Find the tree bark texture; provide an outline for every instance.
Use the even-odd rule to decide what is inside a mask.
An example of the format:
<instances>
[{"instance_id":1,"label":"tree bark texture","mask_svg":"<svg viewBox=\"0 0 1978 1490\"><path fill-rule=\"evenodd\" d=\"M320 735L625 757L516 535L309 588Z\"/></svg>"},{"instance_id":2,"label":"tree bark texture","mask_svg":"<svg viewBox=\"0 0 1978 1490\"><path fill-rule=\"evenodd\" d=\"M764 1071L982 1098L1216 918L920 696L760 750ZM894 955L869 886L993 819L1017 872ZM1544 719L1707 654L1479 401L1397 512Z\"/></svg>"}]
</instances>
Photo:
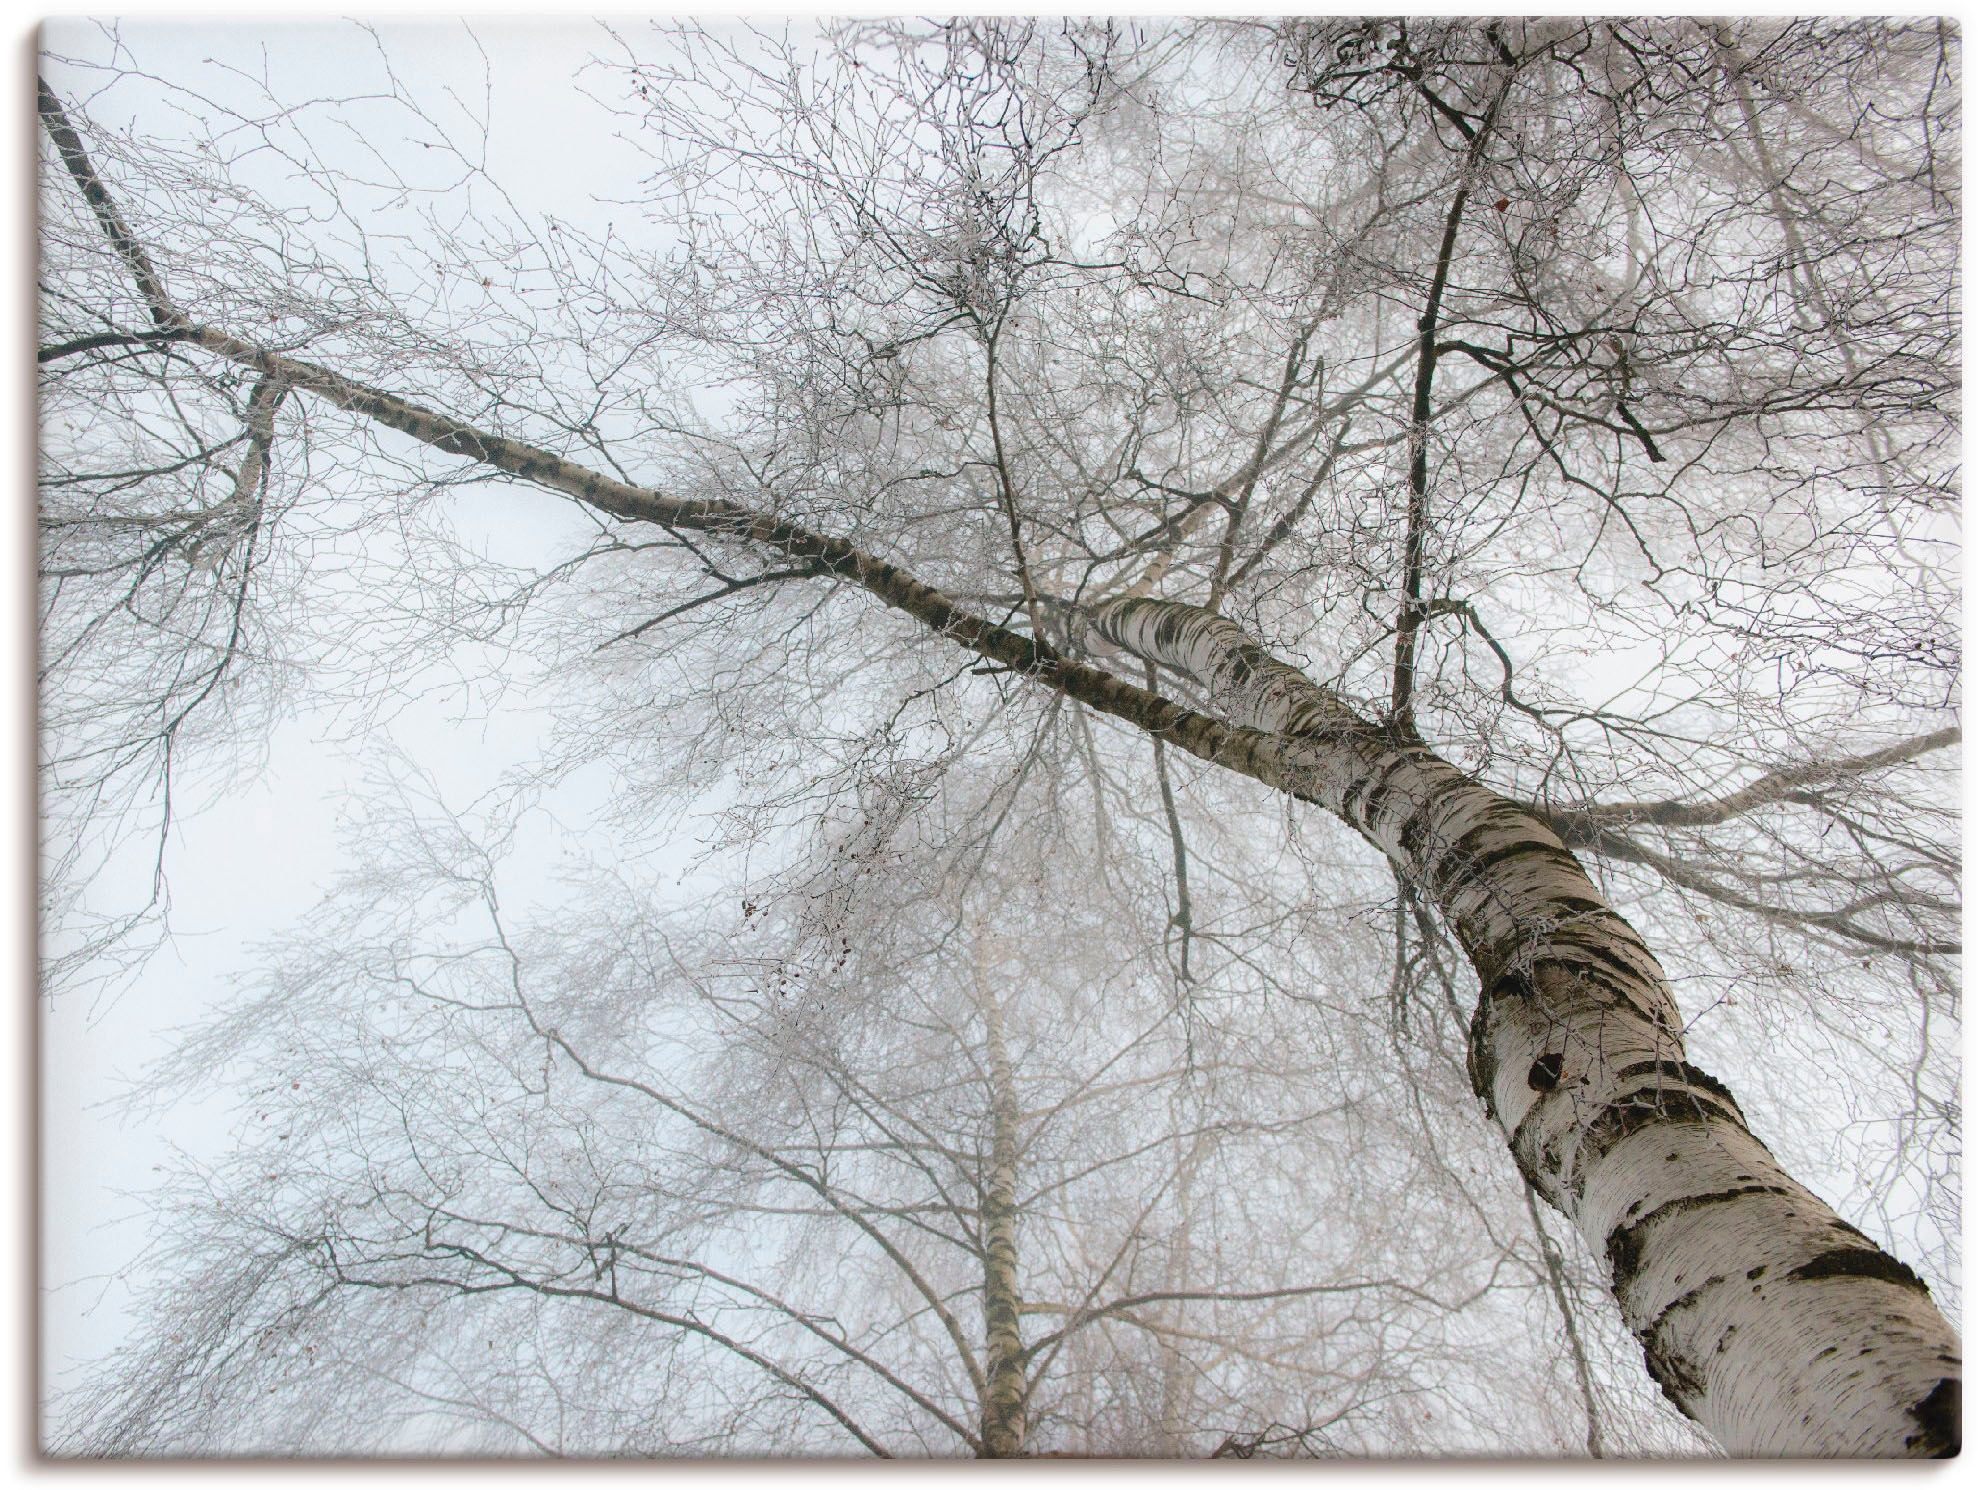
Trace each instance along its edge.
<instances>
[{"instance_id":1,"label":"tree bark texture","mask_svg":"<svg viewBox=\"0 0 1978 1490\"><path fill-rule=\"evenodd\" d=\"M982 1199L986 1386L981 1417L982 1457L1003 1459L1022 1455L1026 1433L1027 1361L1020 1334L1021 1300L1018 1273L1017 1227L1018 1111L1013 1073L1007 1052L1001 1008L993 992L984 989L982 1007L986 1025L990 1096L990 1149Z\"/></svg>"},{"instance_id":2,"label":"tree bark texture","mask_svg":"<svg viewBox=\"0 0 1978 1490\"><path fill-rule=\"evenodd\" d=\"M1482 989L1470 1036L1471 1077L1527 1177L1610 1262L1614 1293L1665 1395L1738 1455L1923 1458L1959 1449L1961 1372L1958 1339L1918 1278L1790 1177L1749 1129L1729 1090L1685 1059L1679 1011L1662 969L1634 929L1613 911L1560 839L1530 811L1473 780L1425 747L1378 729L1295 669L1271 657L1233 623L1193 606L1143 599L1102 606L1092 624L1109 643L1191 677L1207 690L1213 713L1277 737L1277 773L1294 793L1325 806L1384 852L1405 878L1434 901L1476 969Z\"/></svg>"}]
</instances>

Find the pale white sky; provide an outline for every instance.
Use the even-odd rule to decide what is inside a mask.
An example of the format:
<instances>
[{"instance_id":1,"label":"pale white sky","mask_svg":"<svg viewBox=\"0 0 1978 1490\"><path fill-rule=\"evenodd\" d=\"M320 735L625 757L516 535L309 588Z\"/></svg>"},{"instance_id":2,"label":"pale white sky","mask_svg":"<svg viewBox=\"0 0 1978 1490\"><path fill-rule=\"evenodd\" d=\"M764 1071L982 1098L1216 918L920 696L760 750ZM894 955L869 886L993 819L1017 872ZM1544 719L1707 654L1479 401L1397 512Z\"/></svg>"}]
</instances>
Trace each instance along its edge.
<instances>
[{"instance_id":1,"label":"pale white sky","mask_svg":"<svg viewBox=\"0 0 1978 1490\"><path fill-rule=\"evenodd\" d=\"M441 691L400 712L386 730L350 735L322 708L302 708L274 731L259 770L235 782L206 781L183 815L170 852L175 935L134 987L115 999L74 997L45 1012L41 1027L43 1184L38 1217L42 1243L44 1361L58 1381L65 1363L101 1357L123 1338L123 1291L115 1278L144 1244L144 1191L175 1145L195 1154L216 1152L227 1140L230 1098L174 1109L163 1118L134 1117L107 1103L167 1045L173 1030L198 1020L254 962L254 946L308 914L337 864L341 802L390 748L443 773L449 797L463 803L539 753L548 719L515 696L492 708L462 705L458 694ZM475 21L492 88L490 165L525 207L579 220L629 163L598 150L599 121L567 82L601 37L583 21ZM264 54L276 82L305 71L312 94L336 94L345 79L376 77L377 45L354 24L329 20L266 29L220 21L182 24L141 19L117 23L123 43L155 72L211 88L222 64L254 70ZM418 78L418 92L451 83L476 96L483 83L481 54L459 22L385 22L375 25L395 64ZM568 540L568 517L554 501L534 502L510 489L491 494L509 553ZM49 51L100 58L108 40L92 21L54 20L44 33ZM595 783L578 779L553 803L560 817L582 829ZM549 873L559 846L544 824L536 853L521 856ZM27 876L15 866L21 908L33 903ZM28 813L18 794L7 801L23 830ZM32 335L24 306L16 334ZM23 734L30 723L25 708L15 716ZM32 688L24 668L15 688Z\"/></svg>"},{"instance_id":2,"label":"pale white sky","mask_svg":"<svg viewBox=\"0 0 1978 1490\"><path fill-rule=\"evenodd\" d=\"M176 1145L195 1155L219 1152L227 1144L228 1098L141 1121L107 1104L157 1054L174 1030L199 1020L255 962L254 947L306 915L337 865L339 803L389 746L442 775L462 801L490 787L503 768L525 763L540 747L544 718L474 707L441 694L403 712L386 732L348 737L322 709L305 707L272 735L261 771L238 783L210 778L190 800L169 852L174 937L119 997L63 999L44 1020L44 1281L50 1286L43 1341L47 1368L60 1379L65 1363L102 1357L124 1333L123 1289L114 1279L143 1244L146 1212L141 1194ZM383 22L377 40L350 22L314 21L274 28L138 20L115 23L122 44L146 69L223 99L239 91L227 70L265 71L278 95L323 96L372 87L380 75L379 44L422 95L453 88L479 105L486 50L491 163L528 205L575 218L605 188L610 155L594 148L600 120L566 83L591 49L594 28L567 22L476 22L472 38L461 23ZM43 47L54 54L105 59L111 40L95 22L56 20L45 26ZM554 542L558 503L516 501L511 490L499 501L511 551L533 516L539 542ZM146 845L132 844L133 867L141 874ZM62 89L61 69L49 68L50 82Z\"/></svg>"}]
</instances>

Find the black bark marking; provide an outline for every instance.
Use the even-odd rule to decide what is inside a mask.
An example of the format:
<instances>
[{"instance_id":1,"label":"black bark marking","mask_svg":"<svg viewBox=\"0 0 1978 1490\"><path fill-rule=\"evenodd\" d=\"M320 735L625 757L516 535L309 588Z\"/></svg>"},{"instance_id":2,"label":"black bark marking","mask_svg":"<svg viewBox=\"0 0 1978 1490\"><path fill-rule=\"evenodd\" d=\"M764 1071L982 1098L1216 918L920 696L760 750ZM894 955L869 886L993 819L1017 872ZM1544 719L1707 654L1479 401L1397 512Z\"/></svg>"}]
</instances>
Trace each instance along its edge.
<instances>
[{"instance_id":1,"label":"black bark marking","mask_svg":"<svg viewBox=\"0 0 1978 1490\"><path fill-rule=\"evenodd\" d=\"M1701 1283L1680 1296L1665 1307L1646 1329L1651 1336L1660 1331L1667 1319L1678 1310L1693 1304L1704 1291L1725 1281L1724 1275L1710 1275Z\"/></svg>"},{"instance_id":2,"label":"black bark marking","mask_svg":"<svg viewBox=\"0 0 1978 1490\"><path fill-rule=\"evenodd\" d=\"M1677 1198L1653 1209L1636 1221L1615 1226L1605 1238L1605 1249L1610 1267L1613 1290L1619 1298L1640 1270L1648 1228L1662 1220L1757 1194L1777 1194L1791 1198L1796 1193L1786 1187L1754 1184L1710 1193ZM1765 1264L1745 1272L1746 1280L1755 1280L1767 1271ZM1704 1286L1723 1281L1723 1277L1713 1277Z\"/></svg>"},{"instance_id":3,"label":"black bark marking","mask_svg":"<svg viewBox=\"0 0 1978 1490\"><path fill-rule=\"evenodd\" d=\"M1586 927L1593 935L1575 934L1581 928L1563 929L1552 936L1548 950L1550 959L1569 966L1576 962L1599 967L1619 984L1638 987L1655 979L1657 971L1651 959L1647 969L1615 951L1613 944L1618 939L1647 954L1636 937L1618 935L1623 931L1632 932L1607 906L1593 906L1589 917L1597 917L1597 929Z\"/></svg>"},{"instance_id":4,"label":"black bark marking","mask_svg":"<svg viewBox=\"0 0 1978 1490\"><path fill-rule=\"evenodd\" d=\"M1563 916L1581 917L1609 913L1611 908L1602 902L1590 897L1567 894L1555 894L1548 897L1548 902L1556 914Z\"/></svg>"},{"instance_id":5,"label":"black bark marking","mask_svg":"<svg viewBox=\"0 0 1978 1490\"><path fill-rule=\"evenodd\" d=\"M1364 776L1341 802L1341 812L1345 820L1364 831L1369 828L1391 790L1391 779L1414 764L1413 758L1397 751L1393 757L1383 763L1379 769ZM1399 840L1405 856L1412 860L1418 857L1419 844L1412 845L1408 833L1409 824L1404 824Z\"/></svg>"},{"instance_id":6,"label":"black bark marking","mask_svg":"<svg viewBox=\"0 0 1978 1490\"><path fill-rule=\"evenodd\" d=\"M1586 1177L1591 1168L1628 1136L1659 1123L1701 1125L1716 1120L1744 1128L1736 1114L1713 1099L1686 1091L1634 1092L1607 1105L1585 1126L1585 1135L1576 1154L1574 1189L1576 1195L1583 1194Z\"/></svg>"},{"instance_id":7,"label":"black bark marking","mask_svg":"<svg viewBox=\"0 0 1978 1490\"><path fill-rule=\"evenodd\" d=\"M1561 1167L1560 1137L1555 1135L1554 1140L1542 1149L1534 1166L1541 1171L1557 1176Z\"/></svg>"},{"instance_id":8,"label":"black bark marking","mask_svg":"<svg viewBox=\"0 0 1978 1490\"><path fill-rule=\"evenodd\" d=\"M1638 1226L1616 1226L1606 1237L1605 1249L1609 1263L1613 1290L1618 1295L1639 1270L1642 1250L1641 1244L1642 1228Z\"/></svg>"},{"instance_id":9,"label":"black bark marking","mask_svg":"<svg viewBox=\"0 0 1978 1490\"><path fill-rule=\"evenodd\" d=\"M1397 834L1397 840L1404 856L1411 864L1420 866L1422 877L1438 893L1446 890L1449 878L1436 873L1435 869L1423 864L1423 849L1429 846L1430 833L1435 815L1435 804L1430 802L1418 805L1403 822ZM1370 824L1390 791L1384 778L1381 785L1368 795L1363 805L1364 820Z\"/></svg>"},{"instance_id":10,"label":"black bark marking","mask_svg":"<svg viewBox=\"0 0 1978 1490\"><path fill-rule=\"evenodd\" d=\"M1493 1094L1498 1059L1489 1050L1489 1016L1494 994L1494 986L1486 984L1478 1000L1470 1025L1468 1038L1467 1067L1473 1091L1484 1104L1487 1112L1495 1120L1498 1114Z\"/></svg>"},{"instance_id":11,"label":"black bark marking","mask_svg":"<svg viewBox=\"0 0 1978 1490\"><path fill-rule=\"evenodd\" d=\"M1837 1277L1860 1277L1876 1279L1910 1289L1929 1297L1929 1289L1922 1279L1902 1262L1877 1249L1840 1248L1824 1252L1795 1268L1787 1275L1790 1280L1797 1281Z\"/></svg>"},{"instance_id":12,"label":"black bark marking","mask_svg":"<svg viewBox=\"0 0 1978 1490\"><path fill-rule=\"evenodd\" d=\"M1656 1338L1653 1331L1642 1331L1637 1335L1643 1346L1646 1369L1671 1403L1687 1417L1695 1420L1697 1416L1687 1401L1702 1395L1705 1385L1699 1366L1672 1348L1663 1346Z\"/></svg>"},{"instance_id":13,"label":"black bark marking","mask_svg":"<svg viewBox=\"0 0 1978 1490\"><path fill-rule=\"evenodd\" d=\"M1541 1092L1549 1091L1559 1085L1563 1070L1563 1053L1551 1053L1541 1057L1533 1063L1527 1075L1527 1084L1531 1089Z\"/></svg>"},{"instance_id":14,"label":"black bark marking","mask_svg":"<svg viewBox=\"0 0 1978 1490\"><path fill-rule=\"evenodd\" d=\"M1545 1092L1554 1088L1539 1088L1532 1078L1534 1074L1541 1074L1546 1059L1542 1057L1528 1073L1528 1083L1541 1091L1541 1096L1528 1108L1509 1138L1514 1159L1525 1173L1535 1181L1540 1173L1558 1173L1560 1158L1558 1136L1535 1155L1528 1155L1529 1135L1536 1130L1549 1103Z\"/></svg>"},{"instance_id":15,"label":"black bark marking","mask_svg":"<svg viewBox=\"0 0 1978 1490\"><path fill-rule=\"evenodd\" d=\"M1905 1439L1905 1446L1918 1457L1945 1458L1957 1457L1961 1452L1961 1377L1945 1377L1922 1399L1905 1411L1919 1424L1919 1431Z\"/></svg>"},{"instance_id":16,"label":"black bark marking","mask_svg":"<svg viewBox=\"0 0 1978 1490\"><path fill-rule=\"evenodd\" d=\"M1496 821L1493 817L1467 831L1438 858L1438 868L1448 866L1434 877L1439 895L1444 895L1483 879L1508 862L1524 858L1538 859L1585 882L1585 870L1569 851L1530 835L1481 851L1471 848L1472 841L1497 837L1507 832L1530 832L1539 825L1533 820L1514 817L1507 821ZM1416 819L1412 817L1403 831L1403 844ZM1415 817L1422 817L1429 809L1425 807ZM1550 903L1559 897L1548 897Z\"/></svg>"},{"instance_id":17,"label":"black bark marking","mask_svg":"<svg viewBox=\"0 0 1978 1490\"><path fill-rule=\"evenodd\" d=\"M1672 1081L1704 1090L1735 1111L1739 1111L1735 1097L1721 1081L1685 1061L1674 1062L1653 1060L1631 1064L1615 1074L1616 1083L1652 1073L1664 1075Z\"/></svg>"},{"instance_id":18,"label":"black bark marking","mask_svg":"<svg viewBox=\"0 0 1978 1490\"><path fill-rule=\"evenodd\" d=\"M1515 931L1499 939L1488 941L1466 936L1459 926L1468 958L1478 977L1481 1005L1503 996L1529 995L1533 990L1529 980L1530 959L1530 938L1521 931ZM1522 986L1502 987L1507 979L1522 976Z\"/></svg>"}]
</instances>

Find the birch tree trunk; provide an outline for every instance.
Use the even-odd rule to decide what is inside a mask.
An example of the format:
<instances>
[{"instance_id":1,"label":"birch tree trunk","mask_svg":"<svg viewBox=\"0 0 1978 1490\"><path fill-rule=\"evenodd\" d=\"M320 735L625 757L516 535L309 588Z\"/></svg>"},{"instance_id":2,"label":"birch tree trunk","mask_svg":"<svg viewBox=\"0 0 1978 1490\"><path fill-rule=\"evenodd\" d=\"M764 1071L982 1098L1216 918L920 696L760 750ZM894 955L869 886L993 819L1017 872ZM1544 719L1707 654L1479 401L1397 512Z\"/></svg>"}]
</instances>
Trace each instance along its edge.
<instances>
[{"instance_id":1,"label":"birch tree trunk","mask_svg":"<svg viewBox=\"0 0 1978 1490\"><path fill-rule=\"evenodd\" d=\"M1001 1007L992 989L978 985L986 1028L990 1094L990 1154L982 1201L986 1381L981 1418L982 1458L1021 1457L1026 1433L1027 1361L1020 1334L1021 1308L1016 1237L1017 1129L1019 1115L1012 1068L1007 1052Z\"/></svg>"},{"instance_id":2,"label":"birch tree trunk","mask_svg":"<svg viewBox=\"0 0 1978 1490\"><path fill-rule=\"evenodd\" d=\"M1939 1458L1959 1452L1961 1378L1959 1341L1918 1277L1789 1176L1748 1127L1730 1091L1685 1059L1680 1013L1661 967L1632 927L1609 907L1573 855L1531 811L1480 784L1420 744L1386 734L1251 640L1232 622L1191 605L1135 598L1099 606L1090 624L1107 642L1193 678L1228 722L1276 737L1274 774L1286 788L1329 809L1387 855L1406 880L1432 899L1477 971L1481 992L1469 1039L1472 1084L1506 1135L1519 1168L1609 1261L1614 1293L1663 1393L1739 1455Z\"/></svg>"}]
</instances>

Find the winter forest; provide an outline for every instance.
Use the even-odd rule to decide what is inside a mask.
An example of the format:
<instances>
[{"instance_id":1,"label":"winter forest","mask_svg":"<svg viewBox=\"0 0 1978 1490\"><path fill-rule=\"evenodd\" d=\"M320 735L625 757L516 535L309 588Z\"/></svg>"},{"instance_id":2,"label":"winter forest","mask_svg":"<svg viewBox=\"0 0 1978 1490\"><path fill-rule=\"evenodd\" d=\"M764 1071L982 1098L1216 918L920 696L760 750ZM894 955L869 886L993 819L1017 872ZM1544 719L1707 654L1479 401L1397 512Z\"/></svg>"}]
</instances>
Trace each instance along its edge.
<instances>
[{"instance_id":1,"label":"winter forest","mask_svg":"<svg viewBox=\"0 0 1978 1490\"><path fill-rule=\"evenodd\" d=\"M42 1065L45 1077L45 1151L42 1338L42 1446L56 1456L1947 1456L1959 1448L1959 34L1932 20L1546 19L49 24L38 63Z\"/></svg>"}]
</instances>

